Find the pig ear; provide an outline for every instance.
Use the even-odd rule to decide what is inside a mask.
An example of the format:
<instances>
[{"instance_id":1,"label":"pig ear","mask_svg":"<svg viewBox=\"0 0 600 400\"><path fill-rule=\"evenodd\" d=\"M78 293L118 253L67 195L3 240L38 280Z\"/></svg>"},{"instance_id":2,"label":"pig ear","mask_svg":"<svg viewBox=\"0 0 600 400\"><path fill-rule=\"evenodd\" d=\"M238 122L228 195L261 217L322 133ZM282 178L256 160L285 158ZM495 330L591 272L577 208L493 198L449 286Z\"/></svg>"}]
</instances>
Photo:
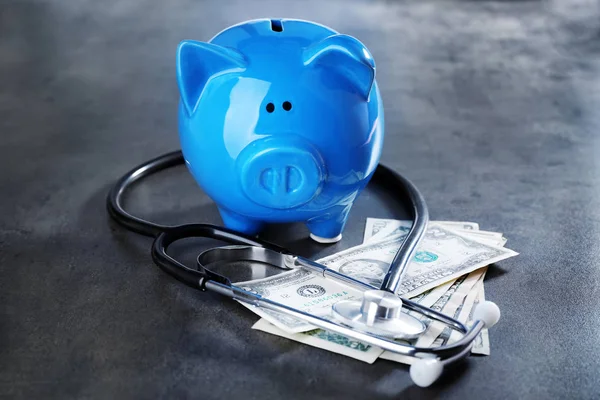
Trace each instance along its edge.
<instances>
[{"instance_id":1,"label":"pig ear","mask_svg":"<svg viewBox=\"0 0 600 400\"><path fill-rule=\"evenodd\" d=\"M339 34L328 37L304 50L303 55L304 65L326 68L339 74L367 101L375 78L375 64L373 58L365 46L359 41L351 36Z\"/></svg>"},{"instance_id":2,"label":"pig ear","mask_svg":"<svg viewBox=\"0 0 600 400\"><path fill-rule=\"evenodd\" d=\"M242 54L232 49L209 43L194 41L184 41L179 44L177 51L177 60L176 71L179 90L182 101L186 108L188 113L192 115L202 92L209 81L214 77L233 72L242 71L246 66L246 62Z\"/></svg>"}]
</instances>

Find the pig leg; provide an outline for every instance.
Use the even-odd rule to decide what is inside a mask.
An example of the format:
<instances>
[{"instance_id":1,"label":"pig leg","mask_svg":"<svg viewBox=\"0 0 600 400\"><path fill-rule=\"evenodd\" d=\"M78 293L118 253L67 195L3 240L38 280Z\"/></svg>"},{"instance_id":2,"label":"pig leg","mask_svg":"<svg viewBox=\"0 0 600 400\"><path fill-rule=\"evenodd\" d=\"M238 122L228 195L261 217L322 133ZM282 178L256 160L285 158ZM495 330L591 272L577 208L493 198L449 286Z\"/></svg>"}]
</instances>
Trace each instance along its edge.
<instances>
[{"instance_id":1,"label":"pig leg","mask_svg":"<svg viewBox=\"0 0 600 400\"><path fill-rule=\"evenodd\" d=\"M308 220L306 224L310 232L310 237L314 240L320 243L335 243L341 240L342 236L342 232L346 223L350 211L351 205L347 205L349 206L336 208L322 216L316 217Z\"/></svg>"},{"instance_id":2,"label":"pig leg","mask_svg":"<svg viewBox=\"0 0 600 400\"><path fill-rule=\"evenodd\" d=\"M262 222L248 218L239 214L223 208L219 207L219 211L224 224L228 228L247 235L255 235L263 228L264 224Z\"/></svg>"}]
</instances>

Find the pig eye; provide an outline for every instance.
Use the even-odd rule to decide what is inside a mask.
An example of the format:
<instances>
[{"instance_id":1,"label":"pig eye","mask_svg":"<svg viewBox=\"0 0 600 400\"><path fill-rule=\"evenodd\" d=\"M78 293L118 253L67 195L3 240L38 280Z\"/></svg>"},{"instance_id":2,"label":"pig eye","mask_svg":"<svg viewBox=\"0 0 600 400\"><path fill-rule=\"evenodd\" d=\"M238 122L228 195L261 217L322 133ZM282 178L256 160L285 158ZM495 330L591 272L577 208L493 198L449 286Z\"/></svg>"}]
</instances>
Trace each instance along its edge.
<instances>
[{"instance_id":1,"label":"pig eye","mask_svg":"<svg viewBox=\"0 0 600 400\"><path fill-rule=\"evenodd\" d=\"M292 106L292 105L289 101L285 101L282 105L283 109L286 111L287 111L291 110Z\"/></svg>"},{"instance_id":2,"label":"pig eye","mask_svg":"<svg viewBox=\"0 0 600 400\"><path fill-rule=\"evenodd\" d=\"M274 111L275 107L273 103L268 103L266 106L266 108L267 112L272 113Z\"/></svg>"}]
</instances>

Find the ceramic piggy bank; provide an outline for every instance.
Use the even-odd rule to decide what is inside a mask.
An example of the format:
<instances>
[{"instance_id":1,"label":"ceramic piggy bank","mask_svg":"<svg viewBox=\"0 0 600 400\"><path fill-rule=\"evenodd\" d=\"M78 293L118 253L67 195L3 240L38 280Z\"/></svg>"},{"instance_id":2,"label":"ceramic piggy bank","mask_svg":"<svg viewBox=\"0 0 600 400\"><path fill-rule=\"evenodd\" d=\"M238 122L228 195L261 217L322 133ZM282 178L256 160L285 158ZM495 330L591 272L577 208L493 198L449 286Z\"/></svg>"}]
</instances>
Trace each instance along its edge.
<instances>
[{"instance_id":1,"label":"ceramic piggy bank","mask_svg":"<svg viewBox=\"0 0 600 400\"><path fill-rule=\"evenodd\" d=\"M367 48L357 39L312 22L287 19L278 20L262 19L249 21L225 29L208 42L182 41L177 50L177 78L180 95L179 134L182 150L188 169L200 186L217 205L226 227L250 235L257 234L266 223L305 222L313 239L322 242L334 242L339 240L354 201L371 178L379 162L384 134L384 118L380 95L375 79L375 63Z\"/></svg>"}]
</instances>

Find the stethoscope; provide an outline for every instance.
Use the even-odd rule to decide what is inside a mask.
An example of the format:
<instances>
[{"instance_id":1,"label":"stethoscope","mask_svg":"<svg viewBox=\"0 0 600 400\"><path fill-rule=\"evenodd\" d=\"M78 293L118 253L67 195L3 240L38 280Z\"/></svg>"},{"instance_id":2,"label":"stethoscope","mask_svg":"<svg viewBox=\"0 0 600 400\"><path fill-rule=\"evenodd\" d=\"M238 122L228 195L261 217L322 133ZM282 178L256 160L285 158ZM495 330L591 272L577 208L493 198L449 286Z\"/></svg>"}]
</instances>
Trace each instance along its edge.
<instances>
[{"instance_id":1,"label":"stethoscope","mask_svg":"<svg viewBox=\"0 0 600 400\"><path fill-rule=\"evenodd\" d=\"M107 200L108 211L114 220L131 231L154 238L151 252L154 262L165 271L190 287L204 291L209 290L253 306L289 315L313 325L413 359L410 369L410 375L414 383L422 387L427 387L436 381L443 371L443 367L467 356L481 330L494 326L500 316L498 308L493 302L486 301L479 304L474 313L474 322L470 328L450 317L396 295L403 276L427 228L428 212L425 201L415 186L406 178L380 163L372 179L374 184L380 184L397 198L406 199L412 212L413 224L408 234L398 250L380 287L374 287L339 273L309 259L296 255L275 244L222 227L208 224L190 224L175 226L166 226L147 221L132 215L123 209L123 196L137 182L164 169L184 164L184 158L181 151L175 151L145 162L125 174L110 191ZM228 278L213 271L209 267L236 261L246 261L264 263L284 270L301 269L360 289L363 293L362 301L343 300L333 305L330 319L314 315L295 309L234 285ZM409 339L417 337L426 329L420 320L408 314L404 310L411 311L429 319L441 322L451 329L461 333L462 337L454 343L430 348L415 347L405 340L399 341L394 339ZM197 269L189 268L169 255L167 251L170 245L179 240L193 237L217 239L232 245L210 249L197 256Z\"/></svg>"}]
</instances>

